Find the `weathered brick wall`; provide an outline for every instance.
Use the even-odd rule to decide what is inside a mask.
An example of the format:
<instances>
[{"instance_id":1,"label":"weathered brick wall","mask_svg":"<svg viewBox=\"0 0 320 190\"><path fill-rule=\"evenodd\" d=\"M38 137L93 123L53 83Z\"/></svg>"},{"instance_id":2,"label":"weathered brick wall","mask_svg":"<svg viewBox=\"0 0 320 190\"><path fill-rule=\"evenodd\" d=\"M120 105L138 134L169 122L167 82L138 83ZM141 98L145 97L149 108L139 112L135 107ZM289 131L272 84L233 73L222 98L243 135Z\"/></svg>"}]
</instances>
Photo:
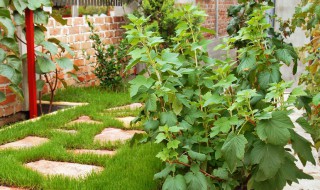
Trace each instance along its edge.
<instances>
[{"instance_id":1,"label":"weathered brick wall","mask_svg":"<svg viewBox=\"0 0 320 190\"><path fill-rule=\"evenodd\" d=\"M217 31L219 36L223 36L227 35L226 29L228 24L229 20L227 12L228 7L232 5L237 4L237 0L219 0L218 3L218 31ZM204 24L204 27L215 30L216 26L216 0L196 0L197 5L202 9L205 10L208 15L208 16Z\"/></svg>"},{"instance_id":2,"label":"weathered brick wall","mask_svg":"<svg viewBox=\"0 0 320 190\"><path fill-rule=\"evenodd\" d=\"M47 38L56 38L65 43L69 44L74 51L76 56L67 55L74 63L79 69L79 71L71 71L79 77L79 81L77 81L69 75L62 71L58 73L59 77L64 79L68 85L85 86L93 86L99 84L99 81L93 73L94 68L95 56L94 58L95 51L92 47L92 40L89 39L90 34L90 29L88 25L85 17L77 17L73 18L67 18L67 25L62 25L58 23L53 19L49 19L49 23L47 26ZM124 30L120 28L124 23L124 18L122 17L98 16L100 17L88 17L88 20L92 23L94 23L95 31L101 38L105 44L117 44L121 39ZM43 93L49 92L49 85L45 86ZM58 88L62 87L62 83L58 83ZM91 57L88 61L86 58L90 56ZM53 74L50 75L52 78Z\"/></svg>"},{"instance_id":3,"label":"weathered brick wall","mask_svg":"<svg viewBox=\"0 0 320 190\"><path fill-rule=\"evenodd\" d=\"M4 93L6 95L6 99L5 101L0 103L0 117L6 116L18 112L22 110L22 104L20 99L15 93L11 91L9 87L10 83L10 81L6 78L2 76L0 76L0 91Z\"/></svg>"}]
</instances>

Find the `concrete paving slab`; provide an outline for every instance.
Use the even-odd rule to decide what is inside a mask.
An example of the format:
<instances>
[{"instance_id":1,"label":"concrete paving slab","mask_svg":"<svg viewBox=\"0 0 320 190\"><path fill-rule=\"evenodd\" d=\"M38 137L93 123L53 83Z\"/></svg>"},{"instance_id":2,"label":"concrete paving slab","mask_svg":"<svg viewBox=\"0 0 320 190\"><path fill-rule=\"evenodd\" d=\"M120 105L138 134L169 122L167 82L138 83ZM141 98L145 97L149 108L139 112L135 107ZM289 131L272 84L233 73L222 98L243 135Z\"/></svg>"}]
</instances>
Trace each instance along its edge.
<instances>
[{"instance_id":1,"label":"concrete paving slab","mask_svg":"<svg viewBox=\"0 0 320 190\"><path fill-rule=\"evenodd\" d=\"M131 126L131 121L132 121L136 118L134 117L120 117L115 119L119 120L118 121L122 122L125 128L130 128Z\"/></svg>"},{"instance_id":2,"label":"concrete paving slab","mask_svg":"<svg viewBox=\"0 0 320 190\"><path fill-rule=\"evenodd\" d=\"M120 110L128 109L133 110L138 109L144 106L142 105L144 104L138 103L133 103L128 105L116 107L107 109L107 111L111 111Z\"/></svg>"},{"instance_id":3,"label":"concrete paving slab","mask_svg":"<svg viewBox=\"0 0 320 190\"><path fill-rule=\"evenodd\" d=\"M116 151L104 150L97 150L81 149L77 149L73 150L69 150L67 151L75 154L88 154L103 155L108 155L112 156L116 154Z\"/></svg>"},{"instance_id":4,"label":"concrete paving slab","mask_svg":"<svg viewBox=\"0 0 320 190\"><path fill-rule=\"evenodd\" d=\"M45 175L55 175L53 176L59 175L67 177L76 178L80 178L85 177L93 172L96 173L102 172L101 171L105 168L101 167L92 165L88 165L76 163L61 162L44 160L39 160L39 161L27 163L25 166L33 170Z\"/></svg>"},{"instance_id":5,"label":"concrete paving slab","mask_svg":"<svg viewBox=\"0 0 320 190\"><path fill-rule=\"evenodd\" d=\"M114 128L106 128L99 134L94 137L94 140L99 142L102 143L112 142L119 141L124 141L130 139L134 136L135 133L145 133L144 131L134 130L125 130Z\"/></svg>"},{"instance_id":6,"label":"concrete paving slab","mask_svg":"<svg viewBox=\"0 0 320 190\"><path fill-rule=\"evenodd\" d=\"M102 122L92 120L89 116L82 116L78 118L78 119L71 122L66 125L72 125L81 123L96 124L101 124Z\"/></svg>"},{"instance_id":7,"label":"concrete paving slab","mask_svg":"<svg viewBox=\"0 0 320 190\"><path fill-rule=\"evenodd\" d=\"M27 189L20 188L10 187L4 186L0 186L0 190L25 190Z\"/></svg>"},{"instance_id":8,"label":"concrete paving slab","mask_svg":"<svg viewBox=\"0 0 320 190\"><path fill-rule=\"evenodd\" d=\"M20 140L8 143L0 146L0 150L3 149L16 149L31 148L37 146L38 146L45 143L49 141L49 139L45 138L37 137L33 136L29 136L25 138Z\"/></svg>"}]
</instances>

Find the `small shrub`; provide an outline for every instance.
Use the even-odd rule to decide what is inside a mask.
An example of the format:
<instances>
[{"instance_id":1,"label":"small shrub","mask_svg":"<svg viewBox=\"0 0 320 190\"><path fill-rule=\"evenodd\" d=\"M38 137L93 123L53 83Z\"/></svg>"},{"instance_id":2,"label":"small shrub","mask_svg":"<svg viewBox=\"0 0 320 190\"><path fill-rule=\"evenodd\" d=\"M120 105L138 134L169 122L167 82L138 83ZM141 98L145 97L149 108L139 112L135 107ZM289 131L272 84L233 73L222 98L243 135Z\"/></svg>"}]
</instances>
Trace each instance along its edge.
<instances>
[{"instance_id":1,"label":"small shrub","mask_svg":"<svg viewBox=\"0 0 320 190\"><path fill-rule=\"evenodd\" d=\"M120 90L124 87L123 80L126 77L123 71L126 64L126 59L127 55L126 54L127 48L126 41L122 41L119 46L111 45L108 46L102 42L99 35L94 32L94 27L92 23L88 22L91 32L90 39L93 40L93 46L92 46L95 50L96 62L95 66L94 73L100 81L100 87L107 88L111 90Z\"/></svg>"}]
</instances>

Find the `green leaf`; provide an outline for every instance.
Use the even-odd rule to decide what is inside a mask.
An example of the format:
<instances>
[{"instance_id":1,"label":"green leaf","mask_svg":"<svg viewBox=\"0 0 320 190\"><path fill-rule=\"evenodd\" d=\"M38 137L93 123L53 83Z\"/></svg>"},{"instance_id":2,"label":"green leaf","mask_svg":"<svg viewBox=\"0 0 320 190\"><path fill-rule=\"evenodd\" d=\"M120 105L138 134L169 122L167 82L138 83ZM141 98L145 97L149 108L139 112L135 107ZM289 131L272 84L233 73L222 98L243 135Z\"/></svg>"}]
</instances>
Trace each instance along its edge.
<instances>
[{"instance_id":1,"label":"green leaf","mask_svg":"<svg viewBox=\"0 0 320 190\"><path fill-rule=\"evenodd\" d=\"M22 60L17 57L18 56L12 55L8 55L6 59L7 59L7 64L10 65L10 66L18 71L21 71L22 67Z\"/></svg>"},{"instance_id":2,"label":"green leaf","mask_svg":"<svg viewBox=\"0 0 320 190\"><path fill-rule=\"evenodd\" d=\"M294 125L289 117L288 117L286 112L278 111L276 111L272 113L272 117L271 119L263 120L259 121L256 128L258 136L262 140L275 145L283 145L287 144L290 139L290 133L288 129L292 128L295 126Z\"/></svg>"},{"instance_id":3,"label":"green leaf","mask_svg":"<svg viewBox=\"0 0 320 190\"><path fill-rule=\"evenodd\" d=\"M153 46L159 45L159 44L164 42L165 41L161 38L163 37L150 37L152 38L148 38L148 45L152 47Z\"/></svg>"},{"instance_id":4,"label":"green leaf","mask_svg":"<svg viewBox=\"0 0 320 190\"><path fill-rule=\"evenodd\" d=\"M177 149L180 143L180 141L175 139L176 140L169 141L167 144L167 148L170 149Z\"/></svg>"},{"instance_id":5,"label":"green leaf","mask_svg":"<svg viewBox=\"0 0 320 190\"><path fill-rule=\"evenodd\" d=\"M14 38L15 28L14 23L13 25L12 20L6 17L0 16L0 26L4 31L5 32L7 37L12 38Z\"/></svg>"},{"instance_id":6,"label":"green leaf","mask_svg":"<svg viewBox=\"0 0 320 190\"><path fill-rule=\"evenodd\" d=\"M253 164L258 164L259 169L257 174L259 178L259 181L263 181L270 178L274 177L280 168L284 160L285 152L284 148L282 146L278 146L270 144L265 144L264 142L260 141L256 143L255 143L250 155L250 158Z\"/></svg>"},{"instance_id":7,"label":"green leaf","mask_svg":"<svg viewBox=\"0 0 320 190\"><path fill-rule=\"evenodd\" d=\"M34 32L35 44L39 45L40 44L44 41L45 41L45 35L41 28L36 26L34 29Z\"/></svg>"},{"instance_id":8,"label":"green leaf","mask_svg":"<svg viewBox=\"0 0 320 190\"><path fill-rule=\"evenodd\" d=\"M163 170L158 173L157 172L154 176L154 180L159 179L165 178L169 175L171 171L174 171L174 167L175 168L173 164L168 164Z\"/></svg>"},{"instance_id":9,"label":"green leaf","mask_svg":"<svg viewBox=\"0 0 320 190\"><path fill-rule=\"evenodd\" d=\"M236 168L237 164L238 161L243 159L244 157L245 147L248 142L244 135L237 135L233 133L230 133L227 138L227 139L224 143L221 150L222 150L223 155L226 160L229 169L232 173Z\"/></svg>"},{"instance_id":10,"label":"green leaf","mask_svg":"<svg viewBox=\"0 0 320 190\"><path fill-rule=\"evenodd\" d=\"M278 59L283 62L287 65L289 66L293 60L293 56L292 58L290 50L286 49L279 49L277 50L276 50L275 54Z\"/></svg>"},{"instance_id":11,"label":"green leaf","mask_svg":"<svg viewBox=\"0 0 320 190\"><path fill-rule=\"evenodd\" d=\"M150 94L150 95L146 102L145 106L146 110L150 112L154 112L157 111L157 96L154 94Z\"/></svg>"},{"instance_id":12,"label":"green leaf","mask_svg":"<svg viewBox=\"0 0 320 190\"><path fill-rule=\"evenodd\" d=\"M0 7L0 17L5 17L10 19L11 18L10 13L10 11L9 10L5 8L1 8L1 6ZM0 4L1 5L1 2Z\"/></svg>"},{"instance_id":13,"label":"green leaf","mask_svg":"<svg viewBox=\"0 0 320 190\"><path fill-rule=\"evenodd\" d=\"M51 15L51 17L52 17L61 24L64 25L68 24L67 23L67 20L65 19L63 19L62 15L61 15L57 13L53 12Z\"/></svg>"},{"instance_id":14,"label":"green leaf","mask_svg":"<svg viewBox=\"0 0 320 190\"><path fill-rule=\"evenodd\" d=\"M19 51L18 43L14 40L16 39L10 38L3 38L0 40L0 44L6 46L7 48L11 50L12 50L17 56L19 53L18 49Z\"/></svg>"},{"instance_id":15,"label":"green leaf","mask_svg":"<svg viewBox=\"0 0 320 190\"><path fill-rule=\"evenodd\" d=\"M188 187L187 189L190 190L207 190L208 188L206 177L204 174L199 171L199 172L194 173L192 172L188 172L185 176L185 177Z\"/></svg>"},{"instance_id":16,"label":"green leaf","mask_svg":"<svg viewBox=\"0 0 320 190\"><path fill-rule=\"evenodd\" d=\"M207 107L207 106L216 104L220 104L224 102L224 97L219 94L214 94L210 96L205 102L203 106L203 107Z\"/></svg>"},{"instance_id":17,"label":"green leaf","mask_svg":"<svg viewBox=\"0 0 320 190\"><path fill-rule=\"evenodd\" d=\"M213 171L213 175L220 178L221 179L227 180L228 178L229 173L228 172L226 168L217 168L219 169L214 169Z\"/></svg>"},{"instance_id":18,"label":"green leaf","mask_svg":"<svg viewBox=\"0 0 320 190\"><path fill-rule=\"evenodd\" d=\"M314 130L313 128L309 123L304 117L301 117L297 119L296 122L297 123L308 133L312 135L313 135L315 131Z\"/></svg>"},{"instance_id":19,"label":"green leaf","mask_svg":"<svg viewBox=\"0 0 320 190\"><path fill-rule=\"evenodd\" d=\"M320 93L317 94L313 97L312 102L315 106L318 106L320 103Z\"/></svg>"},{"instance_id":20,"label":"green leaf","mask_svg":"<svg viewBox=\"0 0 320 190\"><path fill-rule=\"evenodd\" d=\"M149 120L145 122L144 125L144 130L148 132L156 130L159 126L160 122L157 120Z\"/></svg>"},{"instance_id":21,"label":"green leaf","mask_svg":"<svg viewBox=\"0 0 320 190\"><path fill-rule=\"evenodd\" d=\"M173 100L172 109L173 107L173 112L177 115L179 115L181 112L183 108L183 106L181 102L180 102L178 98L176 98Z\"/></svg>"},{"instance_id":22,"label":"green leaf","mask_svg":"<svg viewBox=\"0 0 320 190\"><path fill-rule=\"evenodd\" d=\"M17 95L17 97L19 97L22 101L24 96L22 91L20 87L18 85L20 84L13 84L13 83L9 85L9 89Z\"/></svg>"},{"instance_id":23,"label":"green leaf","mask_svg":"<svg viewBox=\"0 0 320 190\"><path fill-rule=\"evenodd\" d=\"M37 10L35 9L41 8L42 4L44 6L51 7L52 5L51 1L49 0L28 0L28 8L32 10Z\"/></svg>"},{"instance_id":24,"label":"green leaf","mask_svg":"<svg viewBox=\"0 0 320 190\"><path fill-rule=\"evenodd\" d=\"M6 56L7 53L2 49L0 47L0 63L1 63L5 60Z\"/></svg>"},{"instance_id":25,"label":"green leaf","mask_svg":"<svg viewBox=\"0 0 320 190\"><path fill-rule=\"evenodd\" d=\"M258 81L261 88L265 90L268 88L270 83L278 83L281 79L281 74L278 67L276 65L274 66L270 66L270 69L262 72L258 74Z\"/></svg>"},{"instance_id":26,"label":"green leaf","mask_svg":"<svg viewBox=\"0 0 320 190\"><path fill-rule=\"evenodd\" d=\"M210 133L210 137L212 138L221 132L224 133L228 133L233 125L238 125L239 122L237 117L235 116L231 116L233 117L222 117L217 119L214 123L214 127L210 129L213 131Z\"/></svg>"},{"instance_id":27,"label":"green leaf","mask_svg":"<svg viewBox=\"0 0 320 190\"><path fill-rule=\"evenodd\" d=\"M161 142L167 138L165 134L164 133L160 133L156 136L156 140L155 143L157 143L157 144Z\"/></svg>"},{"instance_id":28,"label":"green leaf","mask_svg":"<svg viewBox=\"0 0 320 190\"><path fill-rule=\"evenodd\" d=\"M19 84L20 84L22 80L22 76L20 72L17 71L17 70L10 66L5 64L0 64L0 75L1 75L5 77L13 83L18 85Z\"/></svg>"},{"instance_id":29,"label":"green leaf","mask_svg":"<svg viewBox=\"0 0 320 190\"><path fill-rule=\"evenodd\" d=\"M36 82L37 91L39 92L40 90L41 92L45 84L45 81L40 79L39 78Z\"/></svg>"},{"instance_id":30,"label":"green leaf","mask_svg":"<svg viewBox=\"0 0 320 190\"><path fill-rule=\"evenodd\" d=\"M0 103L6 100L6 97L4 93L0 91Z\"/></svg>"},{"instance_id":31,"label":"green leaf","mask_svg":"<svg viewBox=\"0 0 320 190\"><path fill-rule=\"evenodd\" d=\"M28 1L26 0L13 0L13 4L17 11L22 15L24 12L24 11L27 7Z\"/></svg>"},{"instance_id":32,"label":"green leaf","mask_svg":"<svg viewBox=\"0 0 320 190\"><path fill-rule=\"evenodd\" d=\"M9 0L1 0L0 3L0 7L3 8L7 8L8 4L9 4Z\"/></svg>"},{"instance_id":33,"label":"green leaf","mask_svg":"<svg viewBox=\"0 0 320 190\"><path fill-rule=\"evenodd\" d=\"M206 155L201 153L196 152L191 150L190 151L189 149L188 154L192 159L201 161L202 162L206 160Z\"/></svg>"},{"instance_id":34,"label":"green leaf","mask_svg":"<svg viewBox=\"0 0 320 190\"><path fill-rule=\"evenodd\" d=\"M42 25L40 24L46 25L48 23L49 17L49 15L46 11L45 13L42 9L38 9L34 11L34 23L37 24Z\"/></svg>"},{"instance_id":35,"label":"green leaf","mask_svg":"<svg viewBox=\"0 0 320 190\"><path fill-rule=\"evenodd\" d=\"M256 55L255 51L247 51L249 52L245 52L240 59L240 63L238 67L237 66L237 71L238 73L247 72L251 70L255 67L256 63Z\"/></svg>"},{"instance_id":36,"label":"green leaf","mask_svg":"<svg viewBox=\"0 0 320 190\"><path fill-rule=\"evenodd\" d=\"M18 25L24 25L25 23L25 18L17 12L15 11L13 15L14 15L14 23L15 21L16 25L20 26Z\"/></svg>"},{"instance_id":37,"label":"green leaf","mask_svg":"<svg viewBox=\"0 0 320 190\"><path fill-rule=\"evenodd\" d=\"M200 27L200 31L204 33L208 33L212 35L215 35L217 33L215 31L204 27Z\"/></svg>"},{"instance_id":38,"label":"green leaf","mask_svg":"<svg viewBox=\"0 0 320 190\"><path fill-rule=\"evenodd\" d=\"M73 50L69 47L69 45L62 42L59 42L60 49L61 47L64 52L65 52L65 51L69 53L70 55L74 56L75 54ZM52 41L55 41L54 38L53 38L51 42L55 43Z\"/></svg>"},{"instance_id":39,"label":"green leaf","mask_svg":"<svg viewBox=\"0 0 320 190\"><path fill-rule=\"evenodd\" d=\"M60 67L66 71L70 71L73 70L73 62L68 58L63 57L55 60Z\"/></svg>"},{"instance_id":40,"label":"green leaf","mask_svg":"<svg viewBox=\"0 0 320 190\"><path fill-rule=\"evenodd\" d=\"M177 124L178 120L177 121L177 116L171 111L167 112L162 112L160 115L160 124L163 125L168 125L169 127L174 126Z\"/></svg>"},{"instance_id":41,"label":"green leaf","mask_svg":"<svg viewBox=\"0 0 320 190\"><path fill-rule=\"evenodd\" d=\"M58 53L58 49L56 45L53 43L46 41L42 41L40 45L41 45L52 54L54 55Z\"/></svg>"},{"instance_id":42,"label":"green leaf","mask_svg":"<svg viewBox=\"0 0 320 190\"><path fill-rule=\"evenodd\" d=\"M37 73L39 74L48 73L55 70L56 69L56 65L48 58L44 56L38 56L36 60L36 65Z\"/></svg>"},{"instance_id":43,"label":"green leaf","mask_svg":"<svg viewBox=\"0 0 320 190\"><path fill-rule=\"evenodd\" d=\"M184 177L181 175L179 174L174 177L170 176L167 177L162 187L162 190L186 190L187 188L186 182Z\"/></svg>"},{"instance_id":44,"label":"green leaf","mask_svg":"<svg viewBox=\"0 0 320 190\"><path fill-rule=\"evenodd\" d=\"M301 136L296 133L295 131L291 130L290 129L291 137L292 147L299 157L304 166L306 165L306 161L308 161L312 163L313 165L317 165L316 164L315 160L312 154L311 143L307 140Z\"/></svg>"},{"instance_id":45,"label":"green leaf","mask_svg":"<svg viewBox=\"0 0 320 190\"><path fill-rule=\"evenodd\" d=\"M151 78L146 78L145 76L139 75L134 79L129 82L130 85L131 83L130 90L130 96L132 99L136 99L136 98L141 96L142 94L147 92L153 85L155 82L156 81Z\"/></svg>"}]
</instances>

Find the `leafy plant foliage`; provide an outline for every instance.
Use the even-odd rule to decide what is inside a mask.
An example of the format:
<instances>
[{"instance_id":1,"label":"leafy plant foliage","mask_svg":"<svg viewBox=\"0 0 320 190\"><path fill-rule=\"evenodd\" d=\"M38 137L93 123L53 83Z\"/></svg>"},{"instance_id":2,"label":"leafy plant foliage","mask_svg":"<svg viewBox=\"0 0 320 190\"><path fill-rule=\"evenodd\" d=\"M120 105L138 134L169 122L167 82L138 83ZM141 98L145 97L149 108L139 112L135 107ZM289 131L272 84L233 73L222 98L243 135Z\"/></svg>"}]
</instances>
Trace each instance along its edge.
<instances>
[{"instance_id":1,"label":"leafy plant foliage","mask_svg":"<svg viewBox=\"0 0 320 190\"><path fill-rule=\"evenodd\" d=\"M128 44L126 40L122 40L117 48L113 45L108 46L101 40L99 35L95 33L93 23L88 22L91 31L90 39L94 40L93 41L93 47L96 51L95 55L96 55L97 62L95 66L94 74L99 78L100 82L100 86L114 90L119 90L123 83L123 77L125 77L125 73L123 72L124 68L127 63L127 52Z\"/></svg>"},{"instance_id":2,"label":"leafy plant foliage","mask_svg":"<svg viewBox=\"0 0 320 190\"><path fill-rule=\"evenodd\" d=\"M210 58L207 52L207 46L212 41L202 38L200 27L207 14L193 6L188 5L177 8L170 14L177 19L176 35L170 38L174 43L165 47L166 41L155 31L147 30L150 26L148 18L129 15L131 23L125 27L127 39L132 46L130 54L132 58L127 68L128 69L139 63L145 63L150 74L148 77L141 75L131 81L130 94L133 100L145 102L145 107L138 118L144 121L144 127L149 135L149 140L164 144L164 148L156 156L167 164L164 169L155 175L155 179L164 179L162 189L192 190L211 189L281 189L288 183L296 182L300 178L311 179L312 177L303 173L294 163L295 159L291 152L296 152L303 163L309 162L315 163L314 159L310 153L311 144L293 130L294 126L289 116L292 106L304 92L301 88L294 89L286 102L283 97L284 91L292 85L282 80L279 70L281 63L289 64L296 63L296 53L290 44L285 44L280 34L275 34L272 38L268 34L271 27L266 20L265 11L271 8L262 3L249 13L242 28L226 43L216 48L232 49L238 47L238 60L233 60L229 58L222 60ZM285 147L291 140L293 144L292 149ZM246 42L247 46L238 46L235 42L242 44Z\"/></svg>"},{"instance_id":3,"label":"leafy plant foliage","mask_svg":"<svg viewBox=\"0 0 320 190\"><path fill-rule=\"evenodd\" d=\"M48 22L50 15L62 24L66 24L66 21L62 19L61 15L50 14L50 13L43 11L43 6L49 7L53 5L50 0L33 1L21 0L2 0L0 3L0 27L1 31L0 38L0 47L1 45L0 54L0 74L10 80L11 84L10 85L11 89L21 97L23 96L20 86L22 79L22 60L26 58L26 55L21 55L19 51L18 42L19 41L26 44L18 35L17 28L20 27L21 31L25 31L25 10L30 8L34 13L34 19L35 27L34 25L35 44L37 47L41 47L42 51L36 51L36 70L37 74L43 75L45 79L41 79L37 81L37 87L39 91L41 91L45 83L49 83L50 89L53 97L54 90L56 89L56 84L59 79L64 85L65 83L64 79L58 77L58 67L73 76L74 74L70 72L74 67L73 62L69 59L65 57L67 53L73 56L74 54L67 44L65 44L54 38L45 39L46 25ZM4 100L4 95L1 91L0 94L1 100ZM54 72L51 80L49 79L52 74L48 73ZM51 84L53 80L55 83Z\"/></svg>"}]
</instances>

